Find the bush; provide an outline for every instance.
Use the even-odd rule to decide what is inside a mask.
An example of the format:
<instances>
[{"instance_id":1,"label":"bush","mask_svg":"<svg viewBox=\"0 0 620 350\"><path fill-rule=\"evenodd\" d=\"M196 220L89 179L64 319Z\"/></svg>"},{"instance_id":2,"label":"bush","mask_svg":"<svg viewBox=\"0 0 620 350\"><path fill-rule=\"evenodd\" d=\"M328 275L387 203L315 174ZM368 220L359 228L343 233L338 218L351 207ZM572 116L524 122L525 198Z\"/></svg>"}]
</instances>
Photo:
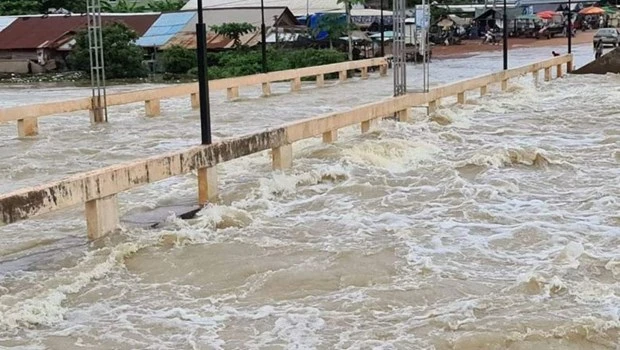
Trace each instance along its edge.
<instances>
[{"instance_id":1,"label":"bush","mask_svg":"<svg viewBox=\"0 0 620 350\"><path fill-rule=\"evenodd\" d=\"M142 49L134 43L138 36L136 32L121 23L113 23L102 27L102 33L103 41L106 78L110 79L117 78L132 78L145 77L147 74L147 70L142 64L143 57L144 53ZM90 73L90 58L87 31L81 31L76 37L76 44L68 58L68 64L71 69Z\"/></svg>"},{"instance_id":2,"label":"bush","mask_svg":"<svg viewBox=\"0 0 620 350\"><path fill-rule=\"evenodd\" d=\"M167 73L182 74L187 74L189 70L197 66L197 62L196 51L188 49L178 45L174 45L167 49L163 54L163 60L164 68Z\"/></svg>"}]
</instances>

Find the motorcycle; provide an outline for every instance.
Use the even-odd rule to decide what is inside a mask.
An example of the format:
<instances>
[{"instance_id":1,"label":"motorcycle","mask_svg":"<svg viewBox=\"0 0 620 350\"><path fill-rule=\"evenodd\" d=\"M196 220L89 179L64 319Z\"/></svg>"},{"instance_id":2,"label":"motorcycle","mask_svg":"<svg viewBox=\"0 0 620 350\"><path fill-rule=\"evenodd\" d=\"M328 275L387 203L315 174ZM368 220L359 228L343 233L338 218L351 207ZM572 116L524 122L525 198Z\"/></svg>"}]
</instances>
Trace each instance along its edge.
<instances>
[{"instance_id":1,"label":"motorcycle","mask_svg":"<svg viewBox=\"0 0 620 350\"><path fill-rule=\"evenodd\" d=\"M482 44L490 44L494 45L499 43L499 42L496 37L495 34L489 31L490 32L487 32L483 33L482 38Z\"/></svg>"}]
</instances>

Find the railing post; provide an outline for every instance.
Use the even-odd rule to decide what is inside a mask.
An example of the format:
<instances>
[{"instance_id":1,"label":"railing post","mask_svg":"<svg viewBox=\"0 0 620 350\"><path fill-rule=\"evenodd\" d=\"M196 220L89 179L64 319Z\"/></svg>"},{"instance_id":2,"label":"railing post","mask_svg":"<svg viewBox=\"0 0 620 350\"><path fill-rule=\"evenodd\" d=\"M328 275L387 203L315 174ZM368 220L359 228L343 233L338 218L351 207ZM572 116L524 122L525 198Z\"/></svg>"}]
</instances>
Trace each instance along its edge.
<instances>
[{"instance_id":1,"label":"railing post","mask_svg":"<svg viewBox=\"0 0 620 350\"><path fill-rule=\"evenodd\" d=\"M91 123L101 123L105 122L104 109L100 107L99 98L97 97L91 97L91 106L89 110L89 112Z\"/></svg>"},{"instance_id":2,"label":"railing post","mask_svg":"<svg viewBox=\"0 0 620 350\"><path fill-rule=\"evenodd\" d=\"M338 131L337 129L335 130L328 131L322 134L322 137L323 143L332 143L336 141L337 141L338 135Z\"/></svg>"},{"instance_id":3,"label":"railing post","mask_svg":"<svg viewBox=\"0 0 620 350\"><path fill-rule=\"evenodd\" d=\"M263 97L267 97L271 95L271 86L270 82L263 82L262 85L262 95Z\"/></svg>"},{"instance_id":4,"label":"railing post","mask_svg":"<svg viewBox=\"0 0 620 350\"><path fill-rule=\"evenodd\" d=\"M562 64L558 64L556 67L556 76L557 78L561 78L563 74L562 69Z\"/></svg>"},{"instance_id":5,"label":"railing post","mask_svg":"<svg viewBox=\"0 0 620 350\"><path fill-rule=\"evenodd\" d=\"M506 91L508 87L508 79L503 79L501 82L501 91Z\"/></svg>"},{"instance_id":6,"label":"railing post","mask_svg":"<svg viewBox=\"0 0 620 350\"><path fill-rule=\"evenodd\" d=\"M282 170L287 169L292 167L292 144L286 144L279 147L272 148L272 168L275 170Z\"/></svg>"},{"instance_id":7,"label":"railing post","mask_svg":"<svg viewBox=\"0 0 620 350\"><path fill-rule=\"evenodd\" d=\"M200 107L199 97L198 93L193 93L191 94L190 95L191 103L191 107L194 109L196 109Z\"/></svg>"},{"instance_id":8,"label":"railing post","mask_svg":"<svg viewBox=\"0 0 620 350\"><path fill-rule=\"evenodd\" d=\"M299 77L295 77L291 82L291 91L297 91L301 90L301 78Z\"/></svg>"},{"instance_id":9,"label":"railing post","mask_svg":"<svg viewBox=\"0 0 620 350\"><path fill-rule=\"evenodd\" d=\"M150 117L159 115L161 110L160 104L160 100L154 99L156 100L149 100L145 101L145 108L146 116Z\"/></svg>"},{"instance_id":10,"label":"railing post","mask_svg":"<svg viewBox=\"0 0 620 350\"><path fill-rule=\"evenodd\" d=\"M361 122L361 133L365 133L369 132L375 121L376 120L373 119L369 120Z\"/></svg>"},{"instance_id":11,"label":"railing post","mask_svg":"<svg viewBox=\"0 0 620 350\"><path fill-rule=\"evenodd\" d=\"M319 87L323 87L324 85L324 74L318 74L316 77L316 86Z\"/></svg>"},{"instance_id":12,"label":"railing post","mask_svg":"<svg viewBox=\"0 0 620 350\"><path fill-rule=\"evenodd\" d=\"M544 70L544 80L546 81L550 81L551 79L551 69L550 67L546 67Z\"/></svg>"},{"instance_id":13,"label":"railing post","mask_svg":"<svg viewBox=\"0 0 620 350\"><path fill-rule=\"evenodd\" d=\"M465 92L461 92L457 94L457 103L460 104L464 104L465 102Z\"/></svg>"},{"instance_id":14,"label":"railing post","mask_svg":"<svg viewBox=\"0 0 620 350\"><path fill-rule=\"evenodd\" d=\"M366 80L364 79L368 79L369 75L368 74L368 67L366 66L361 68L361 79Z\"/></svg>"},{"instance_id":15,"label":"railing post","mask_svg":"<svg viewBox=\"0 0 620 350\"><path fill-rule=\"evenodd\" d=\"M17 121L18 137L21 138L38 135L38 120L36 117L30 118L20 119Z\"/></svg>"},{"instance_id":16,"label":"railing post","mask_svg":"<svg viewBox=\"0 0 620 350\"><path fill-rule=\"evenodd\" d=\"M566 63L567 69L567 73L571 73L573 70L573 63L572 58L570 58L572 59L567 62Z\"/></svg>"},{"instance_id":17,"label":"railing post","mask_svg":"<svg viewBox=\"0 0 620 350\"><path fill-rule=\"evenodd\" d=\"M380 76L387 76L388 66L387 62L381 65L380 66Z\"/></svg>"},{"instance_id":18,"label":"railing post","mask_svg":"<svg viewBox=\"0 0 620 350\"><path fill-rule=\"evenodd\" d=\"M539 76L539 72L538 70L534 70L532 73L533 78L535 86L536 85L538 85Z\"/></svg>"},{"instance_id":19,"label":"railing post","mask_svg":"<svg viewBox=\"0 0 620 350\"><path fill-rule=\"evenodd\" d=\"M212 202L216 200L218 193L217 166L207 167L197 169L198 175L198 197L199 205L203 205L208 202Z\"/></svg>"},{"instance_id":20,"label":"railing post","mask_svg":"<svg viewBox=\"0 0 620 350\"><path fill-rule=\"evenodd\" d=\"M438 104L437 100L433 100L435 101L430 101L428 104L428 112L429 114L433 113L437 110Z\"/></svg>"},{"instance_id":21,"label":"railing post","mask_svg":"<svg viewBox=\"0 0 620 350\"><path fill-rule=\"evenodd\" d=\"M119 224L118 202L116 194L106 197L85 202L85 215L87 223L87 232L89 240L95 240L104 236L116 230Z\"/></svg>"},{"instance_id":22,"label":"railing post","mask_svg":"<svg viewBox=\"0 0 620 350\"><path fill-rule=\"evenodd\" d=\"M239 98L239 87L231 87L227 88L227 99L231 101Z\"/></svg>"},{"instance_id":23,"label":"railing post","mask_svg":"<svg viewBox=\"0 0 620 350\"><path fill-rule=\"evenodd\" d=\"M339 74L339 80L342 82L347 80L347 74L348 74L347 70L343 70L345 71L340 71Z\"/></svg>"},{"instance_id":24,"label":"railing post","mask_svg":"<svg viewBox=\"0 0 620 350\"><path fill-rule=\"evenodd\" d=\"M410 119L411 115L411 109L409 108L407 108L403 110L397 112L397 117L400 123L401 122L406 122Z\"/></svg>"},{"instance_id":25,"label":"railing post","mask_svg":"<svg viewBox=\"0 0 620 350\"><path fill-rule=\"evenodd\" d=\"M486 85L484 85L480 87L480 96L482 96L486 95L488 91L488 86Z\"/></svg>"}]
</instances>

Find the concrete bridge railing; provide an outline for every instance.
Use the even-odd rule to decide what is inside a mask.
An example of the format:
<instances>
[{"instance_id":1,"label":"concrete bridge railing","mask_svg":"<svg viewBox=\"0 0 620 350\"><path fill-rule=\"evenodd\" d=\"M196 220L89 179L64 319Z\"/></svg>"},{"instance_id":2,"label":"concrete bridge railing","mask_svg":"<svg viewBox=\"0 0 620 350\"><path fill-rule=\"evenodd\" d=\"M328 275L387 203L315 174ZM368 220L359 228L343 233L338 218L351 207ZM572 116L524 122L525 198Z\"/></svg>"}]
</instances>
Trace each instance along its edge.
<instances>
[{"instance_id":1,"label":"concrete bridge railing","mask_svg":"<svg viewBox=\"0 0 620 350\"><path fill-rule=\"evenodd\" d=\"M337 112L293 122L271 130L218 141L211 145L201 145L140 160L120 164L72 176L56 182L19 190L0 196L0 223L7 224L77 205L84 204L89 239L96 239L117 229L119 222L117 193L196 170L198 174L198 200L201 205L217 198L218 190L216 166L221 163L265 150L272 149L273 169L285 169L292 166L292 144L300 140L320 136L327 143L337 140L338 129L359 124L363 133L369 131L372 122L384 117L396 115L401 122L409 118L411 107L429 104L429 109L436 108L439 99L456 95L458 103L464 103L466 92L479 89L481 95L485 94L489 85L500 83L503 90L507 88L509 79L532 73L536 81L542 69L546 81L552 78L551 68L556 68L556 77L562 77L562 66L566 65L570 69L573 59L571 54L516 68L444 85L433 89L426 93L414 93L360 106L347 111Z\"/></svg>"},{"instance_id":2,"label":"concrete bridge railing","mask_svg":"<svg viewBox=\"0 0 620 350\"><path fill-rule=\"evenodd\" d=\"M378 67L381 75L386 76L388 65L386 58L374 58L363 60L351 61L333 64L317 66L238 77L214 80L209 81L209 87L210 91L227 90L228 99L233 100L239 97L239 88L262 84L262 96L269 96L271 92L271 83L282 81L291 81L291 91L299 91L301 87L301 79L307 77L316 77L316 85L320 87L324 85L324 74L339 73L339 81L346 81L349 70L361 69L361 79L367 79L369 68ZM0 109L0 122L17 121L18 135L22 137L34 136L38 134L38 118L48 116L84 110L89 110L91 122L96 123L105 121L100 109L96 108L99 102L92 98L82 98L72 100L13 107ZM184 96L190 96L192 108L199 108L198 83L189 83L160 88L148 89L107 95L107 106L114 106L140 102L145 102L145 112L147 116L154 116L159 115L161 110L160 103L162 99Z\"/></svg>"}]
</instances>

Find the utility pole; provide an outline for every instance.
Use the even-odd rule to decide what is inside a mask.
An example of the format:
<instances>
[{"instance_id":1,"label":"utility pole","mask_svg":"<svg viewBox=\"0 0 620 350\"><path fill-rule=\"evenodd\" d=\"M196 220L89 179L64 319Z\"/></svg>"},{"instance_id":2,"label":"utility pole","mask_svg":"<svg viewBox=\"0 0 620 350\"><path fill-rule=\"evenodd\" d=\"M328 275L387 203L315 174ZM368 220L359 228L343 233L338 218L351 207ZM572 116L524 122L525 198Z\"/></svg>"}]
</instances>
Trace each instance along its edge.
<instances>
[{"instance_id":1,"label":"utility pole","mask_svg":"<svg viewBox=\"0 0 620 350\"><path fill-rule=\"evenodd\" d=\"M91 79L91 122L96 123L108 122L105 67L103 45L101 11L101 0L87 0L87 10L88 14L87 19Z\"/></svg>"},{"instance_id":2,"label":"utility pole","mask_svg":"<svg viewBox=\"0 0 620 350\"><path fill-rule=\"evenodd\" d=\"M405 0L394 0L393 9L393 57L394 91L394 96L405 95L407 92L406 75L406 66L405 35L406 35L405 28Z\"/></svg>"},{"instance_id":3,"label":"utility pole","mask_svg":"<svg viewBox=\"0 0 620 350\"><path fill-rule=\"evenodd\" d=\"M262 69L263 73L267 73L267 68L266 47L266 30L264 14L264 0L261 0L261 21L262 19L261 28L261 38L262 44L261 42L262 56Z\"/></svg>"},{"instance_id":4,"label":"utility pole","mask_svg":"<svg viewBox=\"0 0 620 350\"><path fill-rule=\"evenodd\" d=\"M210 112L209 100L208 79L206 59L206 26L204 22L202 0L197 0L198 22L196 25L198 70L200 111L201 129L201 137L203 145L208 145L212 143Z\"/></svg>"},{"instance_id":5,"label":"utility pole","mask_svg":"<svg viewBox=\"0 0 620 350\"><path fill-rule=\"evenodd\" d=\"M504 0L503 3L504 7L503 12L503 69L506 70L508 69L508 33L507 8L507 4L506 0Z\"/></svg>"},{"instance_id":6,"label":"utility pole","mask_svg":"<svg viewBox=\"0 0 620 350\"><path fill-rule=\"evenodd\" d=\"M568 11L567 9L568 17L567 27L568 41L568 53L570 54L572 51L572 36L571 9L571 0L568 0Z\"/></svg>"},{"instance_id":7,"label":"utility pole","mask_svg":"<svg viewBox=\"0 0 620 350\"><path fill-rule=\"evenodd\" d=\"M381 0L380 17L380 21L381 41L381 49L380 54L381 52L381 57L385 57L384 42L384 0Z\"/></svg>"}]
</instances>

